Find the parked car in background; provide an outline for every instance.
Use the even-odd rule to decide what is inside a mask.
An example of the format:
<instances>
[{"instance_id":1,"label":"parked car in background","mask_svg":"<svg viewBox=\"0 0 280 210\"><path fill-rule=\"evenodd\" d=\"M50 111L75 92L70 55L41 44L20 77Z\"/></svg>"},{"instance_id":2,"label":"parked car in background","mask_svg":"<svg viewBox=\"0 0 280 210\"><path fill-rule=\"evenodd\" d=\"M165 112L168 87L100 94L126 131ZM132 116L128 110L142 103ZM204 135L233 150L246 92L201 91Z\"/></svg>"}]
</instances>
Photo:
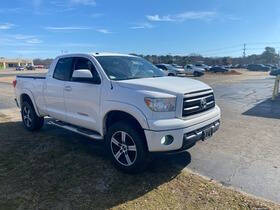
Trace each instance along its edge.
<instances>
[{"instance_id":1,"label":"parked car in background","mask_svg":"<svg viewBox=\"0 0 280 210\"><path fill-rule=\"evenodd\" d=\"M247 65L245 64L236 64L235 66L234 64L232 68L238 68L239 69L243 68L247 68Z\"/></svg>"},{"instance_id":2,"label":"parked car in background","mask_svg":"<svg viewBox=\"0 0 280 210\"><path fill-rule=\"evenodd\" d=\"M198 68L201 68L205 70L206 71L207 71L211 68L207 65L205 64L195 64L194 66Z\"/></svg>"},{"instance_id":3,"label":"parked car in background","mask_svg":"<svg viewBox=\"0 0 280 210\"><path fill-rule=\"evenodd\" d=\"M275 76L280 75L280 69L273 69L275 70L271 70L270 73L271 76Z\"/></svg>"},{"instance_id":4,"label":"parked car in background","mask_svg":"<svg viewBox=\"0 0 280 210\"><path fill-rule=\"evenodd\" d=\"M224 73L230 71L226 68L221 66L215 66L209 69L211 70L208 71L213 72L215 73L220 72Z\"/></svg>"},{"instance_id":5,"label":"parked car in background","mask_svg":"<svg viewBox=\"0 0 280 210\"><path fill-rule=\"evenodd\" d=\"M170 64L156 64L156 68L157 67L164 71L165 75L170 76L185 76L185 72L184 69L178 68L176 68Z\"/></svg>"},{"instance_id":6,"label":"parked car in background","mask_svg":"<svg viewBox=\"0 0 280 210\"><path fill-rule=\"evenodd\" d=\"M35 70L35 66L31 65L27 65L26 68L28 70Z\"/></svg>"},{"instance_id":7,"label":"parked car in background","mask_svg":"<svg viewBox=\"0 0 280 210\"><path fill-rule=\"evenodd\" d=\"M35 65L35 68L41 69L45 68L44 65Z\"/></svg>"},{"instance_id":8,"label":"parked car in background","mask_svg":"<svg viewBox=\"0 0 280 210\"><path fill-rule=\"evenodd\" d=\"M17 66L16 69L16 71L24 71L24 67L22 66Z\"/></svg>"},{"instance_id":9,"label":"parked car in background","mask_svg":"<svg viewBox=\"0 0 280 210\"><path fill-rule=\"evenodd\" d=\"M231 63L230 65L224 65L223 67L227 69L233 68L232 67Z\"/></svg>"},{"instance_id":10,"label":"parked car in background","mask_svg":"<svg viewBox=\"0 0 280 210\"><path fill-rule=\"evenodd\" d=\"M175 64L171 64L172 66L176 68L183 69L183 67L179 65Z\"/></svg>"},{"instance_id":11,"label":"parked car in background","mask_svg":"<svg viewBox=\"0 0 280 210\"><path fill-rule=\"evenodd\" d=\"M253 71L270 71L271 69L271 68L262 64L249 64L247 67L248 70Z\"/></svg>"},{"instance_id":12,"label":"parked car in background","mask_svg":"<svg viewBox=\"0 0 280 210\"><path fill-rule=\"evenodd\" d=\"M185 65L184 69L186 73L186 74L190 74L197 77L200 76L204 75L205 71L205 69L201 68L198 67L191 64L186 64L188 65Z\"/></svg>"},{"instance_id":13,"label":"parked car in background","mask_svg":"<svg viewBox=\"0 0 280 210\"><path fill-rule=\"evenodd\" d=\"M103 141L114 165L125 172L134 173L141 171L147 166L150 152L175 152L184 151L195 145L197 141L209 139L219 128L220 122L220 109L216 104L212 88L203 82L188 78L166 77L162 71L141 57L129 55L110 54L97 53L99 54L74 54L62 55L56 58L51 65L46 77L38 76L18 76L13 83L15 90L17 104L21 111L23 125L27 131L33 131L41 129L44 124L44 117L49 116L48 123L91 138L93 141L97 139Z\"/></svg>"},{"instance_id":14,"label":"parked car in background","mask_svg":"<svg viewBox=\"0 0 280 210\"><path fill-rule=\"evenodd\" d=\"M271 70L275 70L279 68L275 65L269 64L265 66L269 67Z\"/></svg>"}]
</instances>

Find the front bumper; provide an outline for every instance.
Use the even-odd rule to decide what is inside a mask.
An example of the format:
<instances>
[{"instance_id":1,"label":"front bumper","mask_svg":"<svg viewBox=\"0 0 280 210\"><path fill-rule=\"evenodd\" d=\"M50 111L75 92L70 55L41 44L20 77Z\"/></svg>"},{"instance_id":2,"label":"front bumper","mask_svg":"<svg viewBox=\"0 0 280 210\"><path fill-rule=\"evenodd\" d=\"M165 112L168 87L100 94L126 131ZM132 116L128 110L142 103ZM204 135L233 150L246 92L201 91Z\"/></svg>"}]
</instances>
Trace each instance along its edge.
<instances>
[{"instance_id":1,"label":"front bumper","mask_svg":"<svg viewBox=\"0 0 280 210\"><path fill-rule=\"evenodd\" d=\"M151 130L145 130L145 133L149 152L174 152L187 149L194 145L198 140L204 140L205 136L205 131L210 129L213 135L219 128L220 124L220 109L216 106L214 109L206 114L191 120L185 120L183 123L184 127L180 128L178 120L173 120L174 123L173 126L170 120L169 123L165 123L160 127L164 127L164 130L159 129ZM161 143L162 137L169 135L173 137L173 141L171 144L167 145Z\"/></svg>"},{"instance_id":2,"label":"front bumper","mask_svg":"<svg viewBox=\"0 0 280 210\"><path fill-rule=\"evenodd\" d=\"M183 77L187 76L186 75L186 73L184 72L176 72L176 76Z\"/></svg>"},{"instance_id":3,"label":"front bumper","mask_svg":"<svg viewBox=\"0 0 280 210\"><path fill-rule=\"evenodd\" d=\"M220 120L219 120L215 122L202 128L185 134L183 138L183 144L181 148L178 150L184 150L188 149L193 146L196 142L200 140L204 141L206 138L204 131L207 129L211 129L212 134L214 134L219 128L220 124Z\"/></svg>"}]
</instances>

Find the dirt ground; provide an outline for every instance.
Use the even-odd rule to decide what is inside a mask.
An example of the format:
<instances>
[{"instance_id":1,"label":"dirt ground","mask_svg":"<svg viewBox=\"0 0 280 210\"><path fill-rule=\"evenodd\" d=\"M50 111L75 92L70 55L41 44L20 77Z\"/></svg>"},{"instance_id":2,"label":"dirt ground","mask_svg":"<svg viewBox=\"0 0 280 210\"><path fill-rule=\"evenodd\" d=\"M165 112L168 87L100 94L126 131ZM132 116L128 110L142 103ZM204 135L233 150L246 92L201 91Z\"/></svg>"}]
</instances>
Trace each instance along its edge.
<instances>
[{"instance_id":1,"label":"dirt ground","mask_svg":"<svg viewBox=\"0 0 280 210\"><path fill-rule=\"evenodd\" d=\"M187 152L175 155L167 155L153 156L149 167L147 171L138 175L128 175L119 172L112 167L101 142L94 142L82 136L46 124L40 132L31 133L24 130L21 124L18 110L14 107L0 109L0 209L106 209L110 208L117 209L280 209L280 205L242 193L218 183L212 179L206 178L185 168L191 161L195 161L196 156ZM241 75L208 74L200 79L211 85L236 82L251 79L264 79L268 73L240 71ZM13 92L11 87L0 92L0 98L11 98ZM204 144L207 146L197 145L201 150L195 153L203 156L206 148L211 148L211 142ZM219 142L214 140L213 146L218 146ZM229 147L228 142L223 148ZM7 76L7 81L13 77Z\"/></svg>"},{"instance_id":2,"label":"dirt ground","mask_svg":"<svg viewBox=\"0 0 280 210\"><path fill-rule=\"evenodd\" d=\"M203 81L210 85L213 84L221 84L230 83L234 82L234 83L246 80L258 79L262 79L268 76L270 74L267 72L261 72L253 71L249 71L245 69L232 69L235 71L239 73L240 74L232 74L216 73L208 73L207 71L206 75L198 79Z\"/></svg>"}]
</instances>

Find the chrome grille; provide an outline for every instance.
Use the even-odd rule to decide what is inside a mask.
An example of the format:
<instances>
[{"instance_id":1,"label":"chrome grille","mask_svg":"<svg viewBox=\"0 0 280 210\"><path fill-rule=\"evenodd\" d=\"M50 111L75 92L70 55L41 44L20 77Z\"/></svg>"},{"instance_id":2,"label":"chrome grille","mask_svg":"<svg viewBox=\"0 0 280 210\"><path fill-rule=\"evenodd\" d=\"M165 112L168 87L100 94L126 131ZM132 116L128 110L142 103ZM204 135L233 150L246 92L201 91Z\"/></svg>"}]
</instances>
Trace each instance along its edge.
<instances>
[{"instance_id":1,"label":"chrome grille","mask_svg":"<svg viewBox=\"0 0 280 210\"><path fill-rule=\"evenodd\" d=\"M212 90L207 90L203 91L199 91L199 92L185 94L185 96L183 100L183 105L182 116L184 117L200 113L208 110L214 107L215 107L215 103L214 94Z\"/></svg>"}]
</instances>

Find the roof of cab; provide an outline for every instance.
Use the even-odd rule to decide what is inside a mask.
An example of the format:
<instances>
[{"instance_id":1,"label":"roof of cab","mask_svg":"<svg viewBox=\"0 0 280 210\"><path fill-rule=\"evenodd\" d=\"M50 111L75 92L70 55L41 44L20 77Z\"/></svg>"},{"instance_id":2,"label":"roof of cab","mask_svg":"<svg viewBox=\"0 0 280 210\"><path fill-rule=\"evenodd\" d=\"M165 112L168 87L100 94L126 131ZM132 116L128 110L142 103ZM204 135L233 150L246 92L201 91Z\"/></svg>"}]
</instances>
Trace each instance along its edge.
<instances>
[{"instance_id":1,"label":"roof of cab","mask_svg":"<svg viewBox=\"0 0 280 210\"><path fill-rule=\"evenodd\" d=\"M95 52L97 53L71 53L60 55L56 57L57 59L65 57L70 57L85 56L85 55L90 56L98 57L103 56L121 56L132 57L136 57L136 56L128 54L112 53L106 53L108 52L101 53Z\"/></svg>"},{"instance_id":2,"label":"roof of cab","mask_svg":"<svg viewBox=\"0 0 280 210\"><path fill-rule=\"evenodd\" d=\"M104 52L98 53L100 52L97 52L90 54L96 57L101 56L123 56L136 57L134 55L126 54L116 53Z\"/></svg>"}]
</instances>

